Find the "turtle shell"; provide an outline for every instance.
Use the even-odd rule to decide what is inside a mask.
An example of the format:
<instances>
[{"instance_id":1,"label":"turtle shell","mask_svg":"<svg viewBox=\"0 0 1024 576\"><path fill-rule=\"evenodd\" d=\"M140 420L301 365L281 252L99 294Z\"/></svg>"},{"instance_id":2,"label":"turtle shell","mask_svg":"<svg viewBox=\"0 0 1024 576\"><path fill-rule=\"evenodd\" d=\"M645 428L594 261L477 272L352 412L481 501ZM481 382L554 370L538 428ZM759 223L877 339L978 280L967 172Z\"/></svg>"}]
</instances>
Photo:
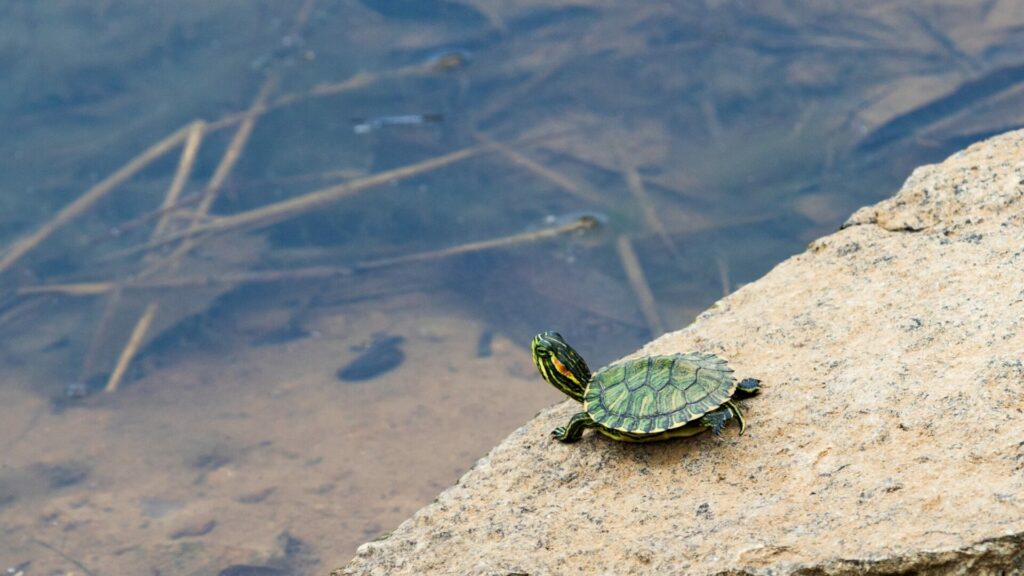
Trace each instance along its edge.
<instances>
[{"instance_id":1,"label":"turtle shell","mask_svg":"<svg viewBox=\"0 0 1024 576\"><path fill-rule=\"evenodd\" d=\"M593 375L584 394L584 409L599 425L615 430L637 434L653 434L680 427L719 407L735 393L736 385L732 370L722 358L710 353L689 353L683 354L651 356L627 361L603 368Z\"/></svg>"}]
</instances>

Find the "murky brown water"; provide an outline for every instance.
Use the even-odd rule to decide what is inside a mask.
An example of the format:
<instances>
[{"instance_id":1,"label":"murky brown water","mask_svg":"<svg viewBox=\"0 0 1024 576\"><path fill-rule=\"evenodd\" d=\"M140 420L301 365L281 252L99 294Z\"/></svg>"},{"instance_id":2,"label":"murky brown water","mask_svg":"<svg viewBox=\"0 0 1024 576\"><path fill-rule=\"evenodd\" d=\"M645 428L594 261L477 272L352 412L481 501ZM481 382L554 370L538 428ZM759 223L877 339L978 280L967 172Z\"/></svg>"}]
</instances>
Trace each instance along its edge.
<instances>
[{"instance_id":1,"label":"murky brown water","mask_svg":"<svg viewBox=\"0 0 1024 576\"><path fill-rule=\"evenodd\" d=\"M560 329L595 366L623 355L662 330L678 329L718 298L835 227L855 208L890 194L914 165L937 160L974 139L1024 124L1024 10L1014 1L849 3L827 8L811 2L514 2L348 2L310 0L292 3L70 3L9 3L0 8L0 124L0 416L0 568L12 574L316 574L347 561L359 543L387 532L453 482L494 444L559 395L536 378L526 343L538 330ZM199 118L207 121L177 199L169 192L190 132L176 132ZM105 187L104 180L170 134L179 134L141 169ZM597 228L565 232L584 215L598 218Z\"/></svg>"}]
</instances>

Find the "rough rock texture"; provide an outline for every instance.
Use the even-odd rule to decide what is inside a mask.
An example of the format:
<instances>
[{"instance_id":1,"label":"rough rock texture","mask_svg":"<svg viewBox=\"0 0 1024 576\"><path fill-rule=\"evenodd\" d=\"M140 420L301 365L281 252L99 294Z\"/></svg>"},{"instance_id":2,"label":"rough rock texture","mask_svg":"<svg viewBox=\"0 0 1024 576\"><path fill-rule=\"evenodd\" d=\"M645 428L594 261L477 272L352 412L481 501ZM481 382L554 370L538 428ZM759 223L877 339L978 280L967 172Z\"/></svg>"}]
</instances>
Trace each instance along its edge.
<instances>
[{"instance_id":1,"label":"rough rock texture","mask_svg":"<svg viewBox=\"0 0 1024 576\"><path fill-rule=\"evenodd\" d=\"M933 574L1024 573L1024 138L1021 130L975 145L940 164L918 168L895 197L857 212L841 231L812 243L809 249L714 306L689 327L653 341L637 354L709 349L730 359L738 375L763 378L766 392L745 402L749 431L739 438L733 426L719 439L708 435L651 445L619 444L590 433L574 446L551 441L548 430L566 421L579 406L568 401L546 410L499 445L468 474L384 540L363 545L342 574Z\"/></svg>"}]
</instances>

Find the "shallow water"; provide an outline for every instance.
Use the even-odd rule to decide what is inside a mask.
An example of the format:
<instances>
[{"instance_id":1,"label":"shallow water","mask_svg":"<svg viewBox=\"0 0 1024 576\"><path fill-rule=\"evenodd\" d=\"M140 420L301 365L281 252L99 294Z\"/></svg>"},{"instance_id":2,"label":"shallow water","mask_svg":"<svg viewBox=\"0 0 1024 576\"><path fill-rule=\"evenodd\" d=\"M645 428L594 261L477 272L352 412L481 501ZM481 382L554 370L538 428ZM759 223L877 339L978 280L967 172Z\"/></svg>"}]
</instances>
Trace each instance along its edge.
<instances>
[{"instance_id":1,"label":"shallow water","mask_svg":"<svg viewBox=\"0 0 1024 576\"><path fill-rule=\"evenodd\" d=\"M25 574L82 573L242 574L244 566L311 575L345 563L359 543L385 534L465 472L490 447L560 395L537 378L527 347L532 334L559 329L594 366L613 361L662 331L682 328L700 311L840 224L852 210L892 194L914 166L938 160L975 139L1024 125L1023 10L1013 1L846 3L836 9L809 2L592 3L342 2L318 0L292 3L61 3L9 3L0 8L0 72L8 89L0 93L0 263L0 501L0 569L24 566ZM198 118L208 122L179 198L160 211L181 159L184 138L76 213L60 212L154 144ZM417 164L476 146L475 155L429 170ZM586 215L598 215L597 228L543 236ZM280 204L326 188L334 197L309 207ZM247 138L239 138L240 116L262 95ZM61 224L26 249L25 239L54 221ZM266 205L285 208L271 217L245 219ZM115 368L135 333L138 352ZM160 243L192 227L206 234ZM644 302L637 284L647 283L654 303ZM641 272L626 273L630 248ZM234 138L237 164L224 163Z\"/></svg>"}]
</instances>

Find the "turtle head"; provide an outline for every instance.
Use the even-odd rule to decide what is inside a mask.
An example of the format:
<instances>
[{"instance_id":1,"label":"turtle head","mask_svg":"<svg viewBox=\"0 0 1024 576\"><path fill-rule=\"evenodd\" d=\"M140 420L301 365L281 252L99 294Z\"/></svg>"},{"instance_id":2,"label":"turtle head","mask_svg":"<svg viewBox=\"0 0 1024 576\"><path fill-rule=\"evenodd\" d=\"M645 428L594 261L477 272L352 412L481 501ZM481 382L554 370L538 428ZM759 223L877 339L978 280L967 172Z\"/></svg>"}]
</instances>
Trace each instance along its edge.
<instances>
[{"instance_id":1,"label":"turtle head","mask_svg":"<svg viewBox=\"0 0 1024 576\"><path fill-rule=\"evenodd\" d=\"M539 334L532 340L531 349L534 362L545 380L575 400L582 402L586 387L591 377L591 372L586 363L572 347L567 344L562 336L556 332L550 331Z\"/></svg>"}]
</instances>

